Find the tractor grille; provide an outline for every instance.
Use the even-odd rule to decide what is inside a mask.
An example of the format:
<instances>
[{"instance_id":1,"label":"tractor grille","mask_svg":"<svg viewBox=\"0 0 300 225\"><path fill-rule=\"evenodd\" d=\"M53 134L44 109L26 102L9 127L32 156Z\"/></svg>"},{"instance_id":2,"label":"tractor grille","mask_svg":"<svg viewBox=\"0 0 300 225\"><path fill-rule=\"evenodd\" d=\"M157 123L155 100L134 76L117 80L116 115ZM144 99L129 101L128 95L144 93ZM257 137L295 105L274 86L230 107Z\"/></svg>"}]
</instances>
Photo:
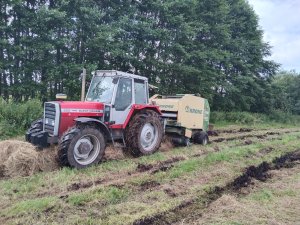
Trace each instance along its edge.
<instances>
[{"instance_id":1,"label":"tractor grille","mask_svg":"<svg viewBox=\"0 0 300 225\"><path fill-rule=\"evenodd\" d=\"M57 135L58 125L58 118L59 118L57 114L57 106L56 108L57 103L50 103L46 102L45 104L44 111L44 131L48 132L51 135Z\"/></svg>"}]
</instances>

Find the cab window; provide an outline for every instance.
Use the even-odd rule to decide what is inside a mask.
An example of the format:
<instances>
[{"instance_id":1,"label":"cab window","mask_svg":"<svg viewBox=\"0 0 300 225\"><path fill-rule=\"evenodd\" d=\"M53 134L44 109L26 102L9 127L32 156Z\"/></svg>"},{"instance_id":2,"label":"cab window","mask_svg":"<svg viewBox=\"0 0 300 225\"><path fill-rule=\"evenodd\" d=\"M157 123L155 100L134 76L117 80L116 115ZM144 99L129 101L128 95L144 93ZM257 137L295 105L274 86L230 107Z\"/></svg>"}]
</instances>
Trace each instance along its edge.
<instances>
[{"instance_id":1,"label":"cab window","mask_svg":"<svg viewBox=\"0 0 300 225\"><path fill-rule=\"evenodd\" d=\"M135 100L135 103L138 104L147 104L147 99L146 88L145 81L136 79L134 81Z\"/></svg>"},{"instance_id":2,"label":"cab window","mask_svg":"<svg viewBox=\"0 0 300 225\"><path fill-rule=\"evenodd\" d=\"M118 111L123 111L129 107L127 106L130 106L132 102L132 80L128 78L120 78L116 95L115 102L115 109Z\"/></svg>"}]
</instances>

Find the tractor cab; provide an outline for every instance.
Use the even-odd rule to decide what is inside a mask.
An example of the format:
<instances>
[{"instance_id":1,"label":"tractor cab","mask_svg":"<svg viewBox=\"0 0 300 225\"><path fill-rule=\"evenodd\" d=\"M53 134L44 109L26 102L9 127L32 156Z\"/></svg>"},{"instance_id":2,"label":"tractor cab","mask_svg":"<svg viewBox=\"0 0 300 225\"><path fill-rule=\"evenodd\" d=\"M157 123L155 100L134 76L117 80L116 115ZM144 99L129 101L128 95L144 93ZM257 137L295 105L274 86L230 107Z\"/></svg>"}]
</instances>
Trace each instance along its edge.
<instances>
[{"instance_id":1,"label":"tractor cab","mask_svg":"<svg viewBox=\"0 0 300 225\"><path fill-rule=\"evenodd\" d=\"M133 105L147 105L149 101L148 88L148 79L144 77L131 74L123 72L115 71L110 71L100 70L95 72L93 77L85 100L89 102L97 102L105 104L105 122L112 121L116 124L124 124L129 112Z\"/></svg>"}]
</instances>

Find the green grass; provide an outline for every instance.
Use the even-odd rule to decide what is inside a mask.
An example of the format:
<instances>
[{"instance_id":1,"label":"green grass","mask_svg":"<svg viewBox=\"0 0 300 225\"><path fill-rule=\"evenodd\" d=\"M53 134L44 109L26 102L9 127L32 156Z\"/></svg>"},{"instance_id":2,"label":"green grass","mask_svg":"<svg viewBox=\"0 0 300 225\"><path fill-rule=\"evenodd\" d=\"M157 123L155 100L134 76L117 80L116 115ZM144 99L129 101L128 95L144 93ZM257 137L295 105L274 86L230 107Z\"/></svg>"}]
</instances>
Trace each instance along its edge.
<instances>
[{"instance_id":1,"label":"green grass","mask_svg":"<svg viewBox=\"0 0 300 225\"><path fill-rule=\"evenodd\" d=\"M140 159L139 157L139 162L144 164L148 164L155 163L158 161L163 161L167 159L166 155L164 153L160 152L156 152L155 154L150 155L141 157Z\"/></svg>"},{"instance_id":2,"label":"green grass","mask_svg":"<svg viewBox=\"0 0 300 225\"><path fill-rule=\"evenodd\" d=\"M170 179L178 178L185 174L192 172L198 169L201 165L197 159L193 159L189 160L181 162L178 164L173 168L172 168L170 172L168 172L168 175Z\"/></svg>"},{"instance_id":3,"label":"green grass","mask_svg":"<svg viewBox=\"0 0 300 225\"><path fill-rule=\"evenodd\" d=\"M78 193L75 193L71 195L67 198L67 202L73 205L82 205L86 204L90 202L97 201L97 204L103 204L101 205L112 204L116 204L122 201L126 200L130 193L130 190L126 188L110 187L105 187L103 188L93 189Z\"/></svg>"},{"instance_id":4,"label":"green grass","mask_svg":"<svg viewBox=\"0 0 300 225\"><path fill-rule=\"evenodd\" d=\"M16 203L12 206L2 211L1 214L3 216L18 216L26 214L32 214L42 212L50 208L55 207L57 200L55 197L47 197L43 198L39 198L22 201Z\"/></svg>"},{"instance_id":5,"label":"green grass","mask_svg":"<svg viewBox=\"0 0 300 225\"><path fill-rule=\"evenodd\" d=\"M271 190L267 189L263 189L249 196L249 198L254 199L252 200L263 202L267 202L271 201L274 197L274 196Z\"/></svg>"}]
</instances>

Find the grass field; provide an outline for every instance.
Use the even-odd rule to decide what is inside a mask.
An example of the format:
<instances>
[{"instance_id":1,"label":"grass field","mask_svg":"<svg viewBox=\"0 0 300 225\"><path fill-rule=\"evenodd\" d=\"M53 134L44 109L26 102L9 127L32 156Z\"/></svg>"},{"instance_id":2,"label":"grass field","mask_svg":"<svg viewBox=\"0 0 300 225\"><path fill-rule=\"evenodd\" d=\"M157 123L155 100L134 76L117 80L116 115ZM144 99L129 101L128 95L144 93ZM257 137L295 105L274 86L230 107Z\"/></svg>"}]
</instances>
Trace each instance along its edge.
<instances>
[{"instance_id":1,"label":"grass field","mask_svg":"<svg viewBox=\"0 0 300 225\"><path fill-rule=\"evenodd\" d=\"M188 148L165 149L152 155L138 158L127 158L123 156L120 149L109 149L106 155L106 160L99 165L83 170L77 170L66 168L50 172L37 173L32 176L23 178L7 178L0 180L0 224L295 224L300 223L300 128L295 127L263 126L257 127L225 126L218 130L219 135L210 137L211 143L206 146L194 145Z\"/></svg>"}]
</instances>

